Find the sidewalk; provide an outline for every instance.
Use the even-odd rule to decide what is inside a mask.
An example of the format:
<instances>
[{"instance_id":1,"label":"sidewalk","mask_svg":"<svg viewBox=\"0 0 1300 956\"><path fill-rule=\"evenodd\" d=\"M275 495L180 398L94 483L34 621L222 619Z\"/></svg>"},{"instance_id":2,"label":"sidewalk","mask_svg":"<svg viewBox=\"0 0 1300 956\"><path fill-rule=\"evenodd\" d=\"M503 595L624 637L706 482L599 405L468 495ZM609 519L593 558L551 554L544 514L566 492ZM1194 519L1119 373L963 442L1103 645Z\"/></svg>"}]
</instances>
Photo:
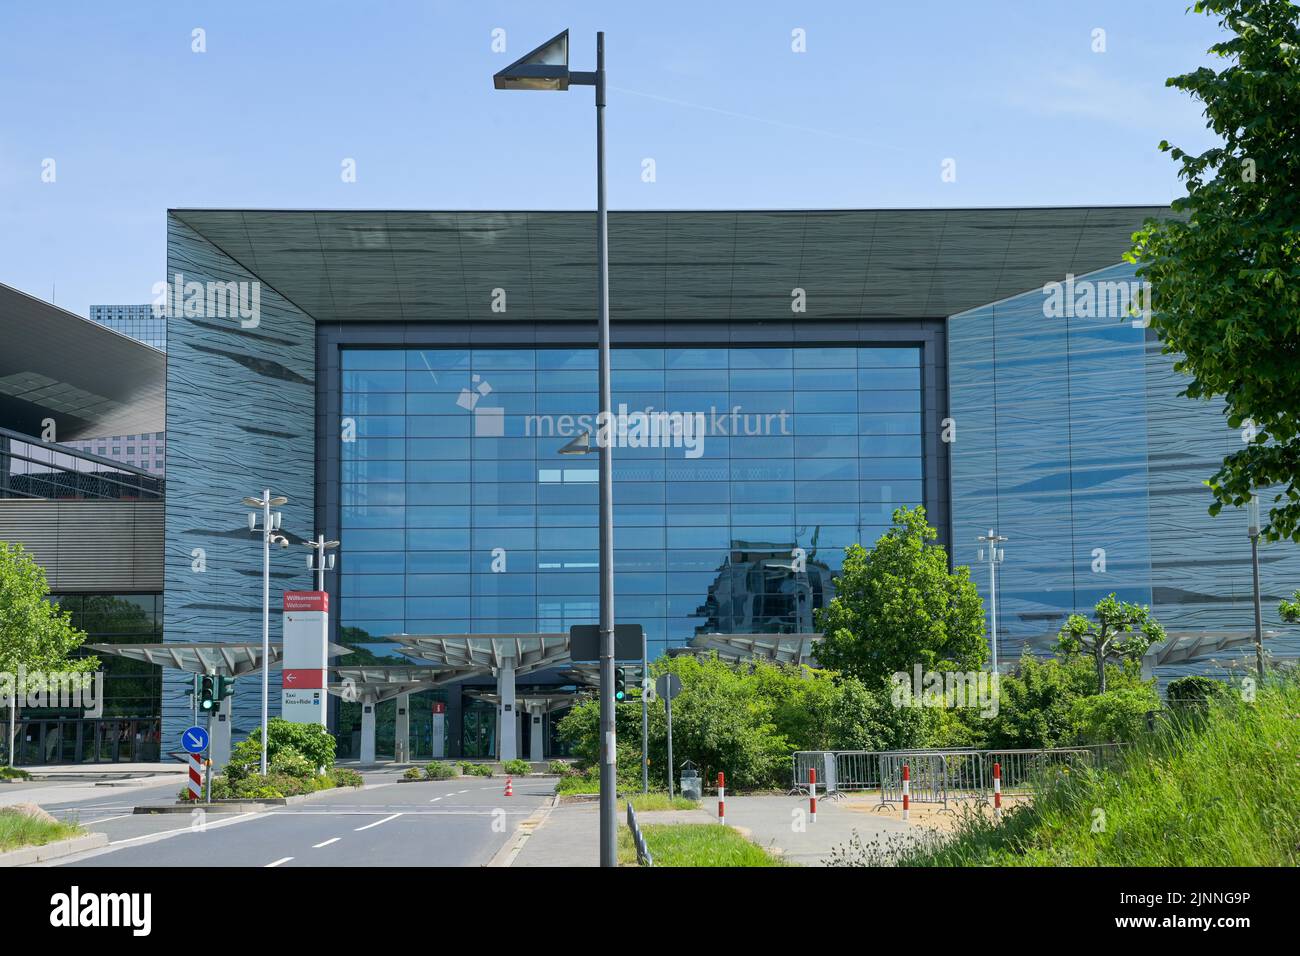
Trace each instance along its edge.
<instances>
[{"instance_id":1,"label":"sidewalk","mask_svg":"<svg viewBox=\"0 0 1300 956\"><path fill-rule=\"evenodd\" d=\"M807 821L809 802L807 796L735 796L728 794L725 802L726 824L743 830L752 841L779 854L785 861L806 866L824 866L833 848L847 845L855 829L864 843L914 831L909 823L868 812L864 805L822 799L818 799L816 823ZM710 819L716 821L717 801L705 799L703 807Z\"/></svg>"},{"instance_id":2,"label":"sidewalk","mask_svg":"<svg viewBox=\"0 0 1300 956\"><path fill-rule=\"evenodd\" d=\"M525 840L511 865L517 867L596 867L599 862L599 808L597 800L562 803L549 810ZM698 810L647 811L636 814L641 824L697 824L714 822L706 812ZM618 815L619 828L624 827L626 818L624 812Z\"/></svg>"},{"instance_id":3,"label":"sidewalk","mask_svg":"<svg viewBox=\"0 0 1300 956\"><path fill-rule=\"evenodd\" d=\"M749 839L796 865L824 866L834 848L847 845L855 829L864 844L893 835L918 832L910 824L870 812L871 807L861 803L819 800L817 822L807 822L807 797L727 795L726 802L726 824L742 830ZM598 865L598 804L594 801L562 803L546 811L542 819L523 841L511 865L518 867L587 867ZM694 824L716 822L717 801L706 799L698 810L638 813L640 823ZM620 813L618 825L623 826L625 818Z\"/></svg>"}]
</instances>

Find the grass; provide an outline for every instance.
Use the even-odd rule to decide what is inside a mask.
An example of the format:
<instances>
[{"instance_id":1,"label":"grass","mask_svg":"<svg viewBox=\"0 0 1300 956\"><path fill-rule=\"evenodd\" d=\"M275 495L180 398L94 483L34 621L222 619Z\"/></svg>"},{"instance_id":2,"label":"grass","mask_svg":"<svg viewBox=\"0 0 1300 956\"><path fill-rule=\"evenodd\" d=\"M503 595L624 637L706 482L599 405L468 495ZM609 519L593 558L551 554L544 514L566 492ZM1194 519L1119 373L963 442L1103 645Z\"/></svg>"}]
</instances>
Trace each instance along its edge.
<instances>
[{"instance_id":1,"label":"grass","mask_svg":"<svg viewBox=\"0 0 1300 956\"><path fill-rule=\"evenodd\" d=\"M1014 809L1001 825L971 814L949 840L932 840L899 858L900 864L919 866L1295 866L1300 864L1300 808L1294 796L1300 789L1300 681L1292 677L1264 684L1256 702L1241 701L1235 692L1211 703L1206 713L1168 723L1136 745L1115 768L1077 771L1047 790L1030 805Z\"/></svg>"},{"instance_id":2,"label":"grass","mask_svg":"<svg viewBox=\"0 0 1300 956\"><path fill-rule=\"evenodd\" d=\"M83 831L81 827L73 824L58 822L52 823L34 818L11 810L0 810L0 852L13 850L28 846L42 845L80 835Z\"/></svg>"},{"instance_id":3,"label":"grass","mask_svg":"<svg viewBox=\"0 0 1300 956\"><path fill-rule=\"evenodd\" d=\"M782 861L728 827L717 824L650 824L642 826L642 831L656 867L776 867L785 865ZM618 852L620 865L636 865L636 853L630 830L620 826Z\"/></svg>"},{"instance_id":4,"label":"grass","mask_svg":"<svg viewBox=\"0 0 1300 956\"><path fill-rule=\"evenodd\" d=\"M689 810L699 808L699 803L677 795L670 798L666 792L652 792L648 793L633 793L632 798L633 807L637 811L656 811ZM618 800L618 809L620 813L626 812L626 802L623 798Z\"/></svg>"}]
</instances>

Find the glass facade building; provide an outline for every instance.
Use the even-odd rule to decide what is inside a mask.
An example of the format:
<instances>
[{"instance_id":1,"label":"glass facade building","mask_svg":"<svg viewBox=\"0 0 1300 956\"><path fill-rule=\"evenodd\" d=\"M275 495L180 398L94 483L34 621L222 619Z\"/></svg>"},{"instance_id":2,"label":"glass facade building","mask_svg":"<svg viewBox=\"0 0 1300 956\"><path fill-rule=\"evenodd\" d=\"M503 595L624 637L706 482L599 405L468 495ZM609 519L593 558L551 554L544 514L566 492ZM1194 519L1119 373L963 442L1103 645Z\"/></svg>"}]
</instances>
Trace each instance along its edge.
<instances>
[{"instance_id":1,"label":"glass facade building","mask_svg":"<svg viewBox=\"0 0 1300 956\"><path fill-rule=\"evenodd\" d=\"M695 415L704 427L690 447L659 441L640 448L630 435L614 451L615 583L618 620L643 624L652 658L704 631L811 633L813 610L827 602L846 545L879 537L896 507L923 503L921 349L913 346L851 347L618 348L613 351L613 409ZM343 626L359 635L556 632L597 620L597 462L558 451L596 418L596 352L589 349L349 349L342 352L342 410L356 434L342 445L340 606Z\"/></svg>"}]
</instances>

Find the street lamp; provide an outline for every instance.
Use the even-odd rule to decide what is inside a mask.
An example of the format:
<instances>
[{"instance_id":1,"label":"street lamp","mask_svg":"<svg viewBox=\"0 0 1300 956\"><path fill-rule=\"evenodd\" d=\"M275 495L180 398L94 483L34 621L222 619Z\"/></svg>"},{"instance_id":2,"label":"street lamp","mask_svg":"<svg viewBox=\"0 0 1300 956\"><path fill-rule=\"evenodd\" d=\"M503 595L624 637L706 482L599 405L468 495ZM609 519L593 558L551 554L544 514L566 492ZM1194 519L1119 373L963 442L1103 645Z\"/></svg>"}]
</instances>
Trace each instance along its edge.
<instances>
[{"instance_id":1,"label":"street lamp","mask_svg":"<svg viewBox=\"0 0 1300 956\"><path fill-rule=\"evenodd\" d=\"M1262 684L1265 672L1262 627L1262 614L1258 550L1258 542L1260 534L1260 509L1258 495L1252 494L1248 504L1248 533L1251 543L1254 616L1256 656L1258 678Z\"/></svg>"},{"instance_id":2,"label":"street lamp","mask_svg":"<svg viewBox=\"0 0 1300 956\"><path fill-rule=\"evenodd\" d=\"M317 591L325 591L324 575L326 571L334 569L336 556L326 552L339 547L340 542L336 540L326 541L323 534L319 534L316 540L304 542L305 546L314 550L307 557L307 566L310 571L314 571L317 575Z\"/></svg>"},{"instance_id":3,"label":"street lamp","mask_svg":"<svg viewBox=\"0 0 1300 956\"><path fill-rule=\"evenodd\" d=\"M265 489L261 498L245 497L241 501L247 506L261 509L263 549L263 632L261 669L262 674L261 745L261 773L264 777L268 771L268 729L270 649L269 645L270 563L270 547L273 542L283 548L288 548L289 540L276 532L281 528L282 512L270 510L282 506L289 500L284 496L272 496L270 489ZM249 532L258 531L258 512L249 512L248 517Z\"/></svg>"},{"instance_id":4,"label":"street lamp","mask_svg":"<svg viewBox=\"0 0 1300 956\"><path fill-rule=\"evenodd\" d=\"M612 444L608 439L611 417L610 355L609 350L608 239L605 170L604 118L606 91L603 31L596 34L596 69L593 73L568 70L568 33L567 29L493 76L495 89L566 91L572 85L594 86L596 113L596 168L597 204L596 238L600 400L596 443L599 449L600 683L600 865L617 867L616 749L613 692L614 674L614 591L612 476Z\"/></svg>"},{"instance_id":5,"label":"street lamp","mask_svg":"<svg viewBox=\"0 0 1300 956\"><path fill-rule=\"evenodd\" d=\"M991 665L991 674L998 674L998 665L996 575L997 568L1004 558L1004 549L999 546L1009 539L1005 536L996 534L992 528L987 534L977 538L983 546L979 549L978 558L982 561L987 560L989 568L991 643L992 660Z\"/></svg>"}]
</instances>

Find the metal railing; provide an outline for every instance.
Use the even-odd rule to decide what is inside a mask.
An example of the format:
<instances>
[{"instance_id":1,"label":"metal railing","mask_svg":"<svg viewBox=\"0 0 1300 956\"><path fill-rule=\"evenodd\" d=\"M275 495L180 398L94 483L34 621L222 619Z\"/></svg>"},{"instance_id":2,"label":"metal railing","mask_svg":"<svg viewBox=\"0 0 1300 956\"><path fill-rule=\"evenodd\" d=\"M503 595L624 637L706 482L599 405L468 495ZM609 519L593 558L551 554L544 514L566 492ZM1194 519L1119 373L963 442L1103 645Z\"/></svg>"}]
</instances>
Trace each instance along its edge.
<instances>
[{"instance_id":1,"label":"metal railing","mask_svg":"<svg viewBox=\"0 0 1300 956\"><path fill-rule=\"evenodd\" d=\"M644 836L639 825L633 805L633 801L631 795L623 795L626 803L627 825L631 834L636 849L638 865L645 866L653 866L653 858L645 842Z\"/></svg>"},{"instance_id":2,"label":"metal railing","mask_svg":"<svg viewBox=\"0 0 1300 956\"><path fill-rule=\"evenodd\" d=\"M992 792L995 764L999 765L1002 792L1033 793L1076 768L1111 765L1123 753L1123 745L1110 744L1064 748L978 750L967 748L886 751L798 751L792 756L792 795L808 793L810 770L816 770L819 795L832 798L843 796L846 792L880 790L882 806L902 803L902 767L908 766L910 799L914 803L935 803L950 811L949 802L962 801L989 802Z\"/></svg>"},{"instance_id":3,"label":"metal railing","mask_svg":"<svg viewBox=\"0 0 1300 956\"><path fill-rule=\"evenodd\" d=\"M159 500L164 496L165 480L143 469L81 450L45 441L0 427L0 498L71 500L91 499L112 500Z\"/></svg>"}]
</instances>

